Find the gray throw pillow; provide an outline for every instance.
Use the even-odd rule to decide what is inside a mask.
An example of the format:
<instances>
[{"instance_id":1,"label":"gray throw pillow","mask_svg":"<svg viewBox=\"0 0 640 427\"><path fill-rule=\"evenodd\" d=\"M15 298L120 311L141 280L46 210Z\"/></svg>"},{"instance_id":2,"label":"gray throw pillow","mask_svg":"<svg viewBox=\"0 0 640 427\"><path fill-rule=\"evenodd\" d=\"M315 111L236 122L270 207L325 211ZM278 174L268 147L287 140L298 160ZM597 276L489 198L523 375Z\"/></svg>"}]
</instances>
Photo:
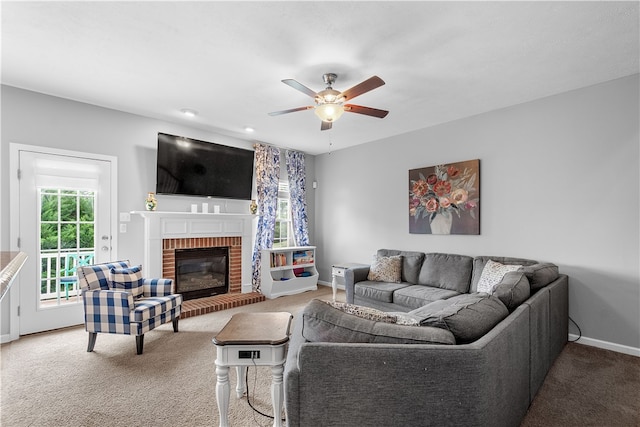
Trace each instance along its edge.
<instances>
[{"instance_id":1,"label":"gray throw pillow","mask_svg":"<svg viewBox=\"0 0 640 427\"><path fill-rule=\"evenodd\" d=\"M429 344L455 344L455 338L450 332L442 329L420 326L406 326L398 324L371 320L347 313L320 300L314 299L307 304L301 313L302 329L302 335L309 342L367 343Z\"/></svg>"},{"instance_id":2,"label":"gray throw pillow","mask_svg":"<svg viewBox=\"0 0 640 427\"><path fill-rule=\"evenodd\" d=\"M422 325L443 328L453 333L458 344L470 343L482 337L509 314L508 310L502 302L495 296L482 293L475 293L457 297L446 306L437 311L428 314L423 310L421 314L425 316L421 322ZM429 307L425 305L424 310ZM440 304L438 308L444 305Z\"/></svg>"},{"instance_id":3,"label":"gray throw pillow","mask_svg":"<svg viewBox=\"0 0 640 427\"><path fill-rule=\"evenodd\" d=\"M528 299L531 293L529 282L524 272L520 271L513 271L505 274L502 279L497 285L493 287L492 295L498 297L511 313L521 304Z\"/></svg>"},{"instance_id":4,"label":"gray throw pillow","mask_svg":"<svg viewBox=\"0 0 640 427\"><path fill-rule=\"evenodd\" d=\"M557 265L550 263L538 263L533 265L521 267L518 271L523 271L530 283L531 293L534 293L558 278L559 274Z\"/></svg>"}]
</instances>

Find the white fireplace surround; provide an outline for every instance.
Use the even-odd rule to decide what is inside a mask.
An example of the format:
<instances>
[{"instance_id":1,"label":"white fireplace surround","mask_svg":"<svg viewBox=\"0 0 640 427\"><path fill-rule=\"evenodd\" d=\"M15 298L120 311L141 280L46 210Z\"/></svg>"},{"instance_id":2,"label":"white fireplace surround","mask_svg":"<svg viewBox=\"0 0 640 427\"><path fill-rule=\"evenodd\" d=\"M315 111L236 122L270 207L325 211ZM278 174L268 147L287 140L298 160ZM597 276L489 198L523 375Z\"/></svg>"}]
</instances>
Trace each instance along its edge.
<instances>
[{"instance_id":1,"label":"white fireplace surround","mask_svg":"<svg viewBox=\"0 0 640 427\"><path fill-rule=\"evenodd\" d=\"M248 293L252 291L251 281L252 273L252 241L255 227L253 223L256 216L248 214L220 213L200 213L178 212L148 211L132 211L131 214L140 215L144 220L144 261L145 277L162 277L163 239L222 237L242 237L242 293Z\"/></svg>"}]
</instances>

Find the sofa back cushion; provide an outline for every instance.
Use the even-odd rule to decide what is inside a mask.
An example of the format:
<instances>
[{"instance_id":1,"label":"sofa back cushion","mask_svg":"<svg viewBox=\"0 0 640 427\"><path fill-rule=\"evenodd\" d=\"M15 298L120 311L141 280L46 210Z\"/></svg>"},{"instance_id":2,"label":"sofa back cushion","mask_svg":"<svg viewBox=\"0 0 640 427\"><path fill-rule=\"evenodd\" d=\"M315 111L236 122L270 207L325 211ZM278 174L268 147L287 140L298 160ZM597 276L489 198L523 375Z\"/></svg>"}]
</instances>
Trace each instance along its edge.
<instances>
[{"instance_id":1,"label":"sofa back cushion","mask_svg":"<svg viewBox=\"0 0 640 427\"><path fill-rule=\"evenodd\" d=\"M424 260L425 254L421 252L395 250L391 249L379 249L377 252L377 257L402 256L402 262L401 281L413 284L418 284L418 277Z\"/></svg>"},{"instance_id":2,"label":"sofa back cushion","mask_svg":"<svg viewBox=\"0 0 640 427\"><path fill-rule=\"evenodd\" d=\"M455 291L461 293L465 293L469 291L470 281L472 276L473 262L473 258L469 256L452 254L436 253L426 253L418 279L418 284L441 288Z\"/></svg>"},{"instance_id":3,"label":"sofa back cushion","mask_svg":"<svg viewBox=\"0 0 640 427\"><path fill-rule=\"evenodd\" d=\"M536 264L538 261L527 259L509 257L489 256L478 256L473 259L473 265L471 283L469 291L470 293L477 292L477 286L482 274L484 268L487 262L490 260L507 265L513 265L530 266Z\"/></svg>"},{"instance_id":4,"label":"sofa back cushion","mask_svg":"<svg viewBox=\"0 0 640 427\"><path fill-rule=\"evenodd\" d=\"M381 315L382 321L371 320L371 309L368 309L367 318L348 313L317 299L312 299L302 311L301 316L303 337L308 341L313 342L364 343L428 344L455 344L455 337L447 330L422 326L407 326L396 323L390 323L388 317L396 317L392 315Z\"/></svg>"}]
</instances>

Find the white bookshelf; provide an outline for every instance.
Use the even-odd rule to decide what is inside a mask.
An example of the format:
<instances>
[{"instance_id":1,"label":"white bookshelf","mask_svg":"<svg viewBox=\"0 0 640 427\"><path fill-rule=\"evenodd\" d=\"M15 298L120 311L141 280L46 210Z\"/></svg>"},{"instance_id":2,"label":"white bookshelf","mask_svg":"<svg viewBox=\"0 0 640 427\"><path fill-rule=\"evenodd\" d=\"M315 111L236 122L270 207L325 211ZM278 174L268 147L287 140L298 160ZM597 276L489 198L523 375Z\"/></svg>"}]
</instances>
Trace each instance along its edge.
<instances>
[{"instance_id":1,"label":"white bookshelf","mask_svg":"<svg viewBox=\"0 0 640 427\"><path fill-rule=\"evenodd\" d=\"M315 265L315 246L302 246L298 247L291 247L264 249L261 252L261 291L269 299L276 298L285 295L290 295L317 289L317 283L319 275Z\"/></svg>"}]
</instances>

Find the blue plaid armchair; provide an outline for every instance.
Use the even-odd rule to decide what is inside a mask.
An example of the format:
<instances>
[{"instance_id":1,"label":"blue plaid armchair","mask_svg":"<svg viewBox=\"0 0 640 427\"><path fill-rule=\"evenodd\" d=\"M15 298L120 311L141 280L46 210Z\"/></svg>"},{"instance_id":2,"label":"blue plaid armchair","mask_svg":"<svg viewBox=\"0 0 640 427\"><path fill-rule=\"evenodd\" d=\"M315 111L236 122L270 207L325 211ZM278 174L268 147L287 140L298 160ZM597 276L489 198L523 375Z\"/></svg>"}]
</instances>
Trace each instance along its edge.
<instances>
[{"instance_id":1,"label":"blue plaid armchair","mask_svg":"<svg viewBox=\"0 0 640 427\"><path fill-rule=\"evenodd\" d=\"M93 351L98 333L111 333L135 335L137 354L143 354L144 333L166 323L172 322L174 332L178 332L178 325L183 295L174 293L172 279L143 279L141 266L131 266L127 260L109 263L78 267L77 274L84 304L85 318L85 328L89 334L88 353Z\"/></svg>"}]
</instances>

